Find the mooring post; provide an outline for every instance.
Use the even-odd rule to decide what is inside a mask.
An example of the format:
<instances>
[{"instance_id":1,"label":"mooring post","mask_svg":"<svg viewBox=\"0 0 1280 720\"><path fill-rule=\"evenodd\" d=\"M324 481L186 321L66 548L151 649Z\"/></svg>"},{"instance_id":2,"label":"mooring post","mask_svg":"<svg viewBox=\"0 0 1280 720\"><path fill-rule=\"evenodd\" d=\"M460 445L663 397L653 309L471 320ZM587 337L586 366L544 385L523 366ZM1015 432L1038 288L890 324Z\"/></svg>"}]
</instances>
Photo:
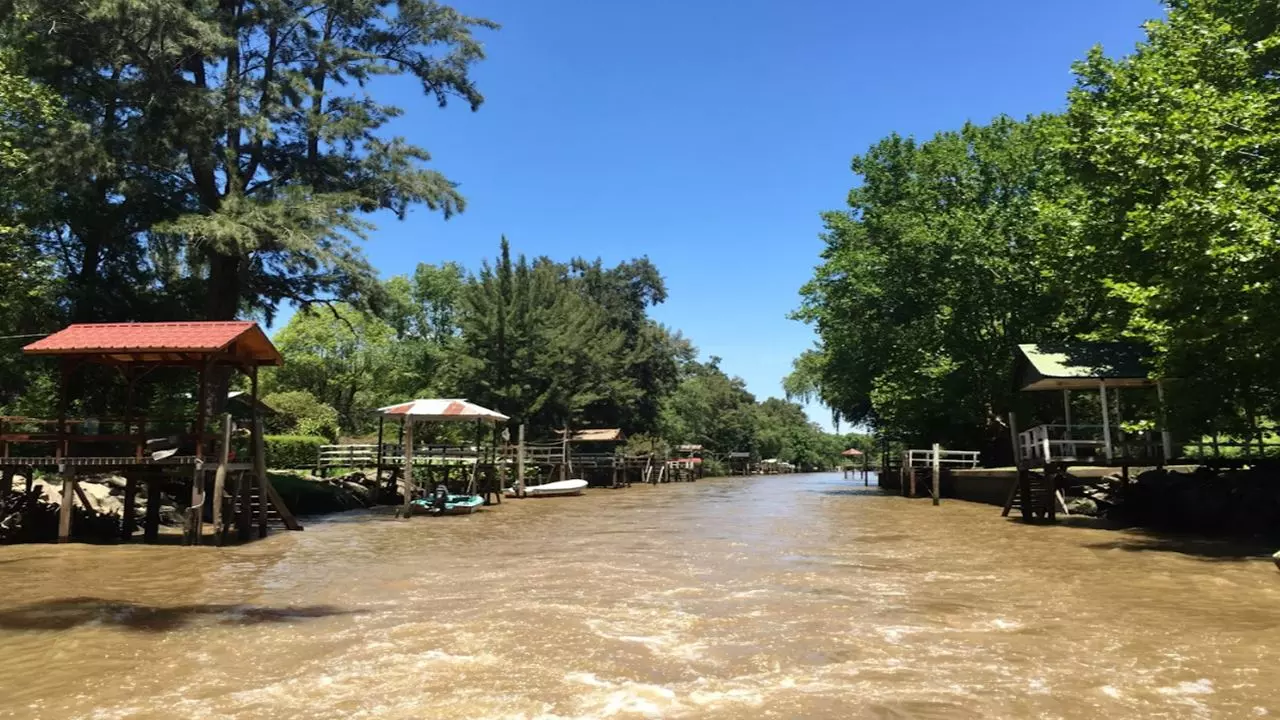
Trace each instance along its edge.
<instances>
[{"instance_id":1,"label":"mooring post","mask_svg":"<svg viewBox=\"0 0 1280 720\"><path fill-rule=\"evenodd\" d=\"M940 505L940 493L941 471L940 455L941 451L939 443L934 443L932 450L932 502L934 506Z\"/></svg>"},{"instance_id":2,"label":"mooring post","mask_svg":"<svg viewBox=\"0 0 1280 720\"><path fill-rule=\"evenodd\" d=\"M61 498L59 510L59 519L58 542L64 543L69 541L72 518L72 508L75 496L74 485L74 471L73 467L63 463L58 469L63 478Z\"/></svg>"},{"instance_id":3,"label":"mooring post","mask_svg":"<svg viewBox=\"0 0 1280 720\"><path fill-rule=\"evenodd\" d=\"M129 542L136 527L137 475L133 472L129 472L126 476L126 482L121 532L121 539Z\"/></svg>"},{"instance_id":4,"label":"mooring post","mask_svg":"<svg viewBox=\"0 0 1280 720\"><path fill-rule=\"evenodd\" d=\"M907 463L910 466L909 471L910 475L909 479L910 489L910 497L914 498L917 497L917 474L914 465L914 452L908 450Z\"/></svg>"},{"instance_id":5,"label":"mooring post","mask_svg":"<svg viewBox=\"0 0 1280 720\"><path fill-rule=\"evenodd\" d=\"M146 477L147 493L147 505L144 526L144 543L156 543L159 537L162 482L163 477L151 474Z\"/></svg>"},{"instance_id":6,"label":"mooring post","mask_svg":"<svg viewBox=\"0 0 1280 720\"><path fill-rule=\"evenodd\" d=\"M518 430L517 463L517 497L525 497L525 468L526 456L525 437L526 427L524 423L520 423Z\"/></svg>"},{"instance_id":7,"label":"mooring post","mask_svg":"<svg viewBox=\"0 0 1280 720\"><path fill-rule=\"evenodd\" d=\"M404 463L404 480L403 517L408 518L411 512L415 484L413 462L413 425L410 416L405 416L402 422Z\"/></svg>"},{"instance_id":8,"label":"mooring post","mask_svg":"<svg viewBox=\"0 0 1280 720\"><path fill-rule=\"evenodd\" d=\"M225 540L223 510L228 471L230 436L231 415L224 413L223 422L222 442L219 451L219 461L215 472L212 511L212 523L215 534L215 544L220 546L224 544Z\"/></svg>"},{"instance_id":9,"label":"mooring post","mask_svg":"<svg viewBox=\"0 0 1280 720\"><path fill-rule=\"evenodd\" d=\"M193 465L192 478L192 488L190 504L187 511L188 524L186 542L191 545L201 545L204 495L204 477L203 464L198 461Z\"/></svg>"}]
</instances>

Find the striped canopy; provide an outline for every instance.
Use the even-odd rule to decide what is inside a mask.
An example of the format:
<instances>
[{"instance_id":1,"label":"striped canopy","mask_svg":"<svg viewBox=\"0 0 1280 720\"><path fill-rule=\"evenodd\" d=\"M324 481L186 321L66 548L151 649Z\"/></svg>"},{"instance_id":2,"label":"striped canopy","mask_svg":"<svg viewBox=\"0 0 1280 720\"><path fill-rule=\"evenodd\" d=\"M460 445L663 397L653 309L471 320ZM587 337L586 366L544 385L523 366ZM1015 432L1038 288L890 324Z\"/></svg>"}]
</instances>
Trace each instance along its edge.
<instances>
[{"instance_id":1,"label":"striped canopy","mask_svg":"<svg viewBox=\"0 0 1280 720\"><path fill-rule=\"evenodd\" d=\"M864 455L859 449L850 448L850 449L843 451L841 455L848 457L852 457Z\"/></svg>"},{"instance_id":2,"label":"striped canopy","mask_svg":"<svg viewBox=\"0 0 1280 720\"><path fill-rule=\"evenodd\" d=\"M507 421L510 417L462 399L418 399L411 401L381 408L377 412L385 416L444 422L477 421L484 421L496 424Z\"/></svg>"}]
</instances>

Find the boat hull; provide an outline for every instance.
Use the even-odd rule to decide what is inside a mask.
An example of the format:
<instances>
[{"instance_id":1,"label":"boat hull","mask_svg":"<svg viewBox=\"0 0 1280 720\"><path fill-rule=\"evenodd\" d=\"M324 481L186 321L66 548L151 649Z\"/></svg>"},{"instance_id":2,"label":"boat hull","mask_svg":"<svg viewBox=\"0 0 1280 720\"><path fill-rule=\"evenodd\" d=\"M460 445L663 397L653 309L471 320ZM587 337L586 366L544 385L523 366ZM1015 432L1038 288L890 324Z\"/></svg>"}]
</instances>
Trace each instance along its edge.
<instances>
[{"instance_id":1,"label":"boat hull","mask_svg":"<svg viewBox=\"0 0 1280 720\"><path fill-rule=\"evenodd\" d=\"M525 497L560 497L581 495L587 486L587 480L575 479L525 487ZM503 493L510 497L516 494L514 489L508 489Z\"/></svg>"}]
</instances>

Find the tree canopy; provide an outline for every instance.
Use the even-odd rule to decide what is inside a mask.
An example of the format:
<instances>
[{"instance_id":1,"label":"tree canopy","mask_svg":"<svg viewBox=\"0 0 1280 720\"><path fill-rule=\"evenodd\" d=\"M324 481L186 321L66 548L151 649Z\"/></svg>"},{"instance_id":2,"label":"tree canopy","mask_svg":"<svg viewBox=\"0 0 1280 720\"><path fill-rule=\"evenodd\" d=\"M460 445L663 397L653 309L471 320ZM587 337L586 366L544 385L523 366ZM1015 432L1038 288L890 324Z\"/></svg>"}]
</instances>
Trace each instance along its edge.
<instances>
[{"instance_id":1,"label":"tree canopy","mask_svg":"<svg viewBox=\"0 0 1280 720\"><path fill-rule=\"evenodd\" d=\"M820 346L800 357L785 387L798 396L818 396L842 418L901 438L1008 452L1000 424L1017 400L1010 376L1017 343L1131 339L1152 348L1158 376L1176 383L1168 411L1185 433L1250 426L1260 416L1277 417L1280 386L1270 369L1280 357L1280 326L1275 322L1277 182L1277 63L1280 59L1280 13L1273 3L1221 0L1171 0L1167 18L1147 23L1147 39L1129 56L1112 60L1097 47L1076 67L1077 81L1064 114L965 126L922 142L891 135L852 161L859 180L843 210L826 213L822 264L804 291L798 317L816 326Z\"/></svg>"}]
</instances>

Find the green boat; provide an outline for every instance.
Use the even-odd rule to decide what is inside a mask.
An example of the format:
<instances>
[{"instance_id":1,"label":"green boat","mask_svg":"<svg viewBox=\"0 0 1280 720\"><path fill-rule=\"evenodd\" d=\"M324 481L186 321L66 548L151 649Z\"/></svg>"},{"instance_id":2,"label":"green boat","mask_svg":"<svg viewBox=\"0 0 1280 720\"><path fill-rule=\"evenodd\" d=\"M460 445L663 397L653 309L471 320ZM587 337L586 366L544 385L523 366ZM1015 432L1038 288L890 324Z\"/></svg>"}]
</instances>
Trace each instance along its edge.
<instances>
[{"instance_id":1,"label":"green boat","mask_svg":"<svg viewBox=\"0 0 1280 720\"><path fill-rule=\"evenodd\" d=\"M434 515L461 515L470 514L484 504L484 498L478 495L460 495L446 494L437 492L426 498L415 499L412 503L415 507Z\"/></svg>"}]
</instances>

